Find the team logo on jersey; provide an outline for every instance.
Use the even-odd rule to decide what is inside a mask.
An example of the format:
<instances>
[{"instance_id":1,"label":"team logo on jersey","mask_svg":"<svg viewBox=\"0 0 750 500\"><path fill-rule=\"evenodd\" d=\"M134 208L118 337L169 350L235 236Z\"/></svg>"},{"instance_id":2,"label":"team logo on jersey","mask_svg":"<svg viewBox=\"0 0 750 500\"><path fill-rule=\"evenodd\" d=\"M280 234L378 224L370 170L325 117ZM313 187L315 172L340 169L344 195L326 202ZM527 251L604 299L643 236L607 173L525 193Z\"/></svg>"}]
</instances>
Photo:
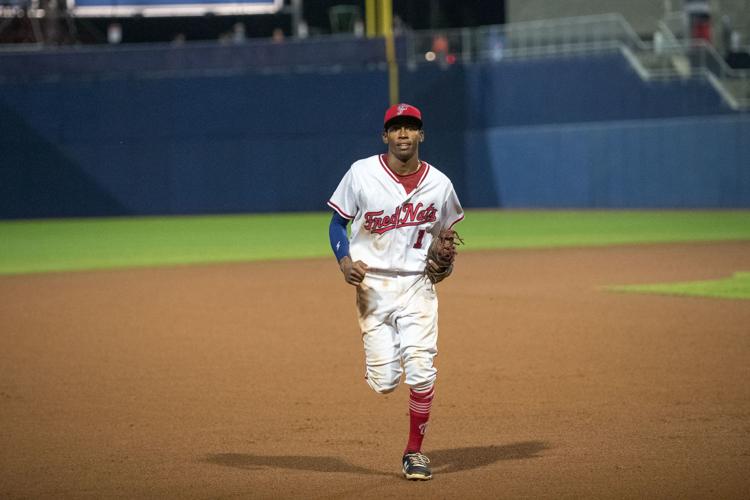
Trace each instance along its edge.
<instances>
[{"instance_id":1,"label":"team logo on jersey","mask_svg":"<svg viewBox=\"0 0 750 500\"><path fill-rule=\"evenodd\" d=\"M383 217L384 210L369 212L364 213L364 221L363 228L373 233L382 234L388 231L401 227L416 226L437 221L437 210L432 203L426 208L422 202L414 204L409 202L397 207L393 213Z\"/></svg>"}]
</instances>

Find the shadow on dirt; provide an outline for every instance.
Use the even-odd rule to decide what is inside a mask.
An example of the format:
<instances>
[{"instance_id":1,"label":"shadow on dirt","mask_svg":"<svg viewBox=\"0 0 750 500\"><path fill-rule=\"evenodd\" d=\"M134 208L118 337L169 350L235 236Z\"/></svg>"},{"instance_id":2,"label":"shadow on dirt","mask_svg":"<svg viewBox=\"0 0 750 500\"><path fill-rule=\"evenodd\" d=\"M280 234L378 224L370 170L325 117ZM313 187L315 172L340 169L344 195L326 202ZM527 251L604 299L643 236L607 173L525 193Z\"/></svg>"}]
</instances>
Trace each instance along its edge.
<instances>
[{"instance_id":1,"label":"shadow on dirt","mask_svg":"<svg viewBox=\"0 0 750 500\"><path fill-rule=\"evenodd\" d=\"M291 469L309 471L383 475L385 473L353 465L338 458L321 456L258 455L234 453L211 454L202 460L206 462L231 467L251 470L265 468Z\"/></svg>"},{"instance_id":2,"label":"shadow on dirt","mask_svg":"<svg viewBox=\"0 0 750 500\"><path fill-rule=\"evenodd\" d=\"M213 464L249 470L265 468L291 469L308 471L378 475L389 475L393 473L369 469L351 464L339 458L322 456L262 455L235 453L222 453L205 456L201 461ZM428 453L435 472L444 473L454 473L486 466L499 461L508 460L518 460L539 457L541 452L549 447L546 443L538 441L530 441L501 445L435 450Z\"/></svg>"},{"instance_id":3,"label":"shadow on dirt","mask_svg":"<svg viewBox=\"0 0 750 500\"><path fill-rule=\"evenodd\" d=\"M499 461L528 459L539 457L541 452L549 448L549 444L539 441L530 441L510 444L437 450L432 451L428 453L432 465L433 471L441 473L453 473L482 467Z\"/></svg>"}]
</instances>

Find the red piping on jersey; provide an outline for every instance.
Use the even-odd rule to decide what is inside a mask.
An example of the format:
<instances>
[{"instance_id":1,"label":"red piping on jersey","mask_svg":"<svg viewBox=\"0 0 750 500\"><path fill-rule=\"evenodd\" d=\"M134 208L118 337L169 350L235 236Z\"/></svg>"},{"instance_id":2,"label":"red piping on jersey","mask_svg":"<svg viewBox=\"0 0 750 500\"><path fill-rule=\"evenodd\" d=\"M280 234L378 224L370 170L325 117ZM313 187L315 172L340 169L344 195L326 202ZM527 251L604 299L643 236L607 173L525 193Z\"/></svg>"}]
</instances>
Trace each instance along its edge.
<instances>
[{"instance_id":1,"label":"red piping on jersey","mask_svg":"<svg viewBox=\"0 0 750 500\"><path fill-rule=\"evenodd\" d=\"M326 203L343 217L347 219L352 220L354 219L354 217L349 215L346 213L339 207L336 204L329 200L329 201Z\"/></svg>"},{"instance_id":2,"label":"red piping on jersey","mask_svg":"<svg viewBox=\"0 0 750 500\"><path fill-rule=\"evenodd\" d=\"M424 170L423 174L417 183L414 189L419 186L426 177L427 174L430 168L429 164L423 161L421 163L424 168Z\"/></svg>"},{"instance_id":3,"label":"red piping on jersey","mask_svg":"<svg viewBox=\"0 0 750 500\"><path fill-rule=\"evenodd\" d=\"M379 154L379 160L382 167L393 180L398 183L399 182L394 173L390 169L387 165L387 164L385 160L385 155L381 154L380 156Z\"/></svg>"},{"instance_id":4,"label":"red piping on jersey","mask_svg":"<svg viewBox=\"0 0 750 500\"><path fill-rule=\"evenodd\" d=\"M380 164L392 179L403 186L403 184L398 177L405 177L409 175L413 175L413 173L404 175L397 174L390 169L387 164L387 156L384 154L380 154L379 157ZM423 169L422 175L419 180L416 184L414 188L415 190L420 185L426 177L430 167L430 165L424 161L420 161L420 166L419 168Z\"/></svg>"},{"instance_id":5,"label":"red piping on jersey","mask_svg":"<svg viewBox=\"0 0 750 500\"><path fill-rule=\"evenodd\" d=\"M464 219L464 214L460 214L462 215L448 226L449 230L450 229L456 224L462 220Z\"/></svg>"}]
</instances>

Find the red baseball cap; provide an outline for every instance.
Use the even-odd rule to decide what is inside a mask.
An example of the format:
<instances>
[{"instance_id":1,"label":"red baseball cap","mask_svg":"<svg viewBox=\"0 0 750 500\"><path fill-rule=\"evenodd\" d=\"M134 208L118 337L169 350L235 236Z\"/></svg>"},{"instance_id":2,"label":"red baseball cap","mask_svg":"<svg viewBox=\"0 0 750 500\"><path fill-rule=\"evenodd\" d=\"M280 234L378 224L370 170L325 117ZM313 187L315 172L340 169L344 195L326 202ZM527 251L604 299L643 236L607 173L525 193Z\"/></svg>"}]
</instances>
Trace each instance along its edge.
<instances>
[{"instance_id":1,"label":"red baseball cap","mask_svg":"<svg viewBox=\"0 0 750 500\"><path fill-rule=\"evenodd\" d=\"M414 106L405 103L401 103L392 106L387 109L384 118L384 128L388 129L388 123L396 118L407 117L415 119L419 123L420 129L422 126L422 118L420 110Z\"/></svg>"}]
</instances>

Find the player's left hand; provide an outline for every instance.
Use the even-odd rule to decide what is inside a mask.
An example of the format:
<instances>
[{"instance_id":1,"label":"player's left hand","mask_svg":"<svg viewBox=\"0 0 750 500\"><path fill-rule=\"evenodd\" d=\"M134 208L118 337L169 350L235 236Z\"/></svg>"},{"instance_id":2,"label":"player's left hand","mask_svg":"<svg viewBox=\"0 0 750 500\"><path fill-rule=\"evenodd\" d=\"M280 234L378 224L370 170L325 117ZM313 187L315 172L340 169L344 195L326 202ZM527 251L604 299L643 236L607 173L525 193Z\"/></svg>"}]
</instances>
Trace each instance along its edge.
<instances>
[{"instance_id":1,"label":"player's left hand","mask_svg":"<svg viewBox=\"0 0 750 500\"><path fill-rule=\"evenodd\" d=\"M452 274L455 258L457 253L456 246L464 242L453 229L447 229L441 231L433 240L428 250L427 257L427 263L425 267L425 273L434 285Z\"/></svg>"},{"instance_id":2,"label":"player's left hand","mask_svg":"<svg viewBox=\"0 0 750 500\"><path fill-rule=\"evenodd\" d=\"M453 264L451 264L446 268L445 268L434 261L430 259L427 260L428 265L426 271L429 276L435 276L440 275L439 280L434 282L438 282L447 277L452 273L453 268Z\"/></svg>"}]
</instances>

